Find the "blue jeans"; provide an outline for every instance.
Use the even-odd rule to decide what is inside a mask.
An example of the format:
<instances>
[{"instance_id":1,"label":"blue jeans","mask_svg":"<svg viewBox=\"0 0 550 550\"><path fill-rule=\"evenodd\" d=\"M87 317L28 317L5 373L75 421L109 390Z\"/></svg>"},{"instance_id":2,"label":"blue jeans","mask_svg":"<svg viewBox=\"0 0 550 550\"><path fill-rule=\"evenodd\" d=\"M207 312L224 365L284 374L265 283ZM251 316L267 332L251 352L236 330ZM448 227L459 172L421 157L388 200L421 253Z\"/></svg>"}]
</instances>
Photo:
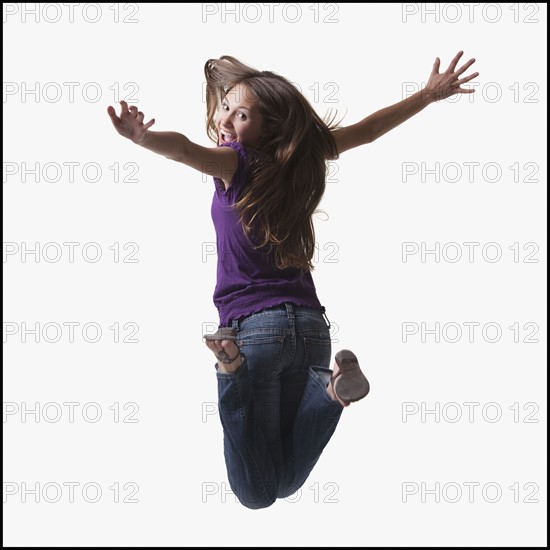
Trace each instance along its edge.
<instances>
[{"instance_id":1,"label":"blue jeans","mask_svg":"<svg viewBox=\"0 0 550 550\"><path fill-rule=\"evenodd\" d=\"M244 362L234 373L221 373L215 365L218 384L219 412L224 434L224 454L230 486L242 505L254 509L269 507L278 498L285 498L296 492L305 482L338 424L343 408L337 401L332 400L326 391L332 372L330 368L331 351L330 324L325 321L324 312L310 308L285 303L250 315L240 320L232 320L229 326L237 330L237 342Z\"/></svg>"}]
</instances>

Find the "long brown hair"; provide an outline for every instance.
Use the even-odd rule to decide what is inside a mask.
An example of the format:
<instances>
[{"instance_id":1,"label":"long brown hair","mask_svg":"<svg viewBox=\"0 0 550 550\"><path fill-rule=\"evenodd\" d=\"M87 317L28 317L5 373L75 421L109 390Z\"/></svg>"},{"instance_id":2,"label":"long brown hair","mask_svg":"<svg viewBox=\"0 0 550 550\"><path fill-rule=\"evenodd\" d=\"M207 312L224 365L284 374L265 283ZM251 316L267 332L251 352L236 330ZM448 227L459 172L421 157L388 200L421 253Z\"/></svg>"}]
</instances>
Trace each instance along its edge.
<instances>
[{"instance_id":1,"label":"long brown hair","mask_svg":"<svg viewBox=\"0 0 550 550\"><path fill-rule=\"evenodd\" d=\"M251 152L249 166L249 181L235 204L241 223L250 240L259 248L269 245L269 253L275 248L275 264L280 270L292 267L309 271L314 269L312 259L315 249L315 234L312 217L325 191L326 161L338 158L338 151L331 130L339 126L333 118L326 122L320 118L300 91L287 79L270 71L259 71L230 56L223 56L218 59L210 59L205 63L207 113L206 124L208 137L218 144L218 131L214 119L219 105L235 85L243 84L257 102L263 121L263 135Z\"/></svg>"}]
</instances>

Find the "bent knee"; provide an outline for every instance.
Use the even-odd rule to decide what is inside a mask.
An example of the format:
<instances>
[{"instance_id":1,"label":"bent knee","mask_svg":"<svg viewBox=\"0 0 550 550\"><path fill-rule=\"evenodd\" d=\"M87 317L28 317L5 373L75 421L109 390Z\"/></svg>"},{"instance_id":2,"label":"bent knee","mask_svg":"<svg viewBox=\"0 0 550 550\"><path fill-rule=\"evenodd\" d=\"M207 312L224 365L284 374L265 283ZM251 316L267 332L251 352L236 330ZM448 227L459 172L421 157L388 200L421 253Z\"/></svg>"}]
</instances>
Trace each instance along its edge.
<instances>
[{"instance_id":1,"label":"bent knee","mask_svg":"<svg viewBox=\"0 0 550 550\"><path fill-rule=\"evenodd\" d=\"M239 498L239 502L244 506L249 509L255 510L258 509L262 509L267 508L274 504L276 499L271 500L266 498L255 500L257 499L250 500L246 500Z\"/></svg>"},{"instance_id":2,"label":"bent knee","mask_svg":"<svg viewBox=\"0 0 550 550\"><path fill-rule=\"evenodd\" d=\"M302 486L297 484L291 483L293 484L281 484L278 491L277 498L283 498L283 499L295 494L300 488Z\"/></svg>"},{"instance_id":3,"label":"bent knee","mask_svg":"<svg viewBox=\"0 0 550 550\"><path fill-rule=\"evenodd\" d=\"M233 491L242 505L250 509L260 509L269 507L277 500L277 487L260 487L253 485L245 485L247 486L236 487L232 487Z\"/></svg>"}]
</instances>

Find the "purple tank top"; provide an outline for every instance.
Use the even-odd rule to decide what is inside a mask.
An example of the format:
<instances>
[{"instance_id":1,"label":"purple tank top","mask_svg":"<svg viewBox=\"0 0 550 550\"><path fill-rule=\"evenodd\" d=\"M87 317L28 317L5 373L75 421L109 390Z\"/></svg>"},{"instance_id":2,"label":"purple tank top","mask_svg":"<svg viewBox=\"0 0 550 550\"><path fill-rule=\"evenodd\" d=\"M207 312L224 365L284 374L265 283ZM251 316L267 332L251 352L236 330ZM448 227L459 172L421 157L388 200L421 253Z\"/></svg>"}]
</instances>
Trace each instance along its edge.
<instances>
[{"instance_id":1,"label":"purple tank top","mask_svg":"<svg viewBox=\"0 0 550 550\"><path fill-rule=\"evenodd\" d=\"M250 154L240 142L231 142L218 145L231 147L238 153L238 167L231 184L227 192L221 179L214 177L215 188L211 210L216 233L217 247L217 282L213 298L214 303L219 312L220 326L229 326L231 320L239 319L267 308L288 302L298 306L304 306L324 311L324 307L319 303L311 273L294 268L281 270L276 267L273 256L259 250L255 250L239 222L237 213L233 206L248 181L248 162Z\"/></svg>"}]
</instances>

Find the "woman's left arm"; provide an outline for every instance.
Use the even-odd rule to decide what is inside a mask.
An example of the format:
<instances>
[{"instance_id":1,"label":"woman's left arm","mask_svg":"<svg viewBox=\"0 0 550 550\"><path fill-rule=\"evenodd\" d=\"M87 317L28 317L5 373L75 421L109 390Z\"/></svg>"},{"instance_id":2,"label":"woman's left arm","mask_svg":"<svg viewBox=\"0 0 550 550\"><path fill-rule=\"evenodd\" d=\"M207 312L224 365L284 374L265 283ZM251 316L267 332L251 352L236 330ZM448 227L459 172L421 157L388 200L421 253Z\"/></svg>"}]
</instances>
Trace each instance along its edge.
<instances>
[{"instance_id":1,"label":"woman's left arm","mask_svg":"<svg viewBox=\"0 0 550 550\"><path fill-rule=\"evenodd\" d=\"M431 75L425 88L407 98L395 104L377 111L354 125L334 130L333 134L339 154L354 147L372 142L418 113L431 103L445 99L458 93L474 93L475 89L464 89L459 87L477 76L477 72L463 78L459 78L476 60L471 59L455 72L456 66L464 51L460 51L451 62L446 71L439 75L440 59L436 58Z\"/></svg>"}]
</instances>

